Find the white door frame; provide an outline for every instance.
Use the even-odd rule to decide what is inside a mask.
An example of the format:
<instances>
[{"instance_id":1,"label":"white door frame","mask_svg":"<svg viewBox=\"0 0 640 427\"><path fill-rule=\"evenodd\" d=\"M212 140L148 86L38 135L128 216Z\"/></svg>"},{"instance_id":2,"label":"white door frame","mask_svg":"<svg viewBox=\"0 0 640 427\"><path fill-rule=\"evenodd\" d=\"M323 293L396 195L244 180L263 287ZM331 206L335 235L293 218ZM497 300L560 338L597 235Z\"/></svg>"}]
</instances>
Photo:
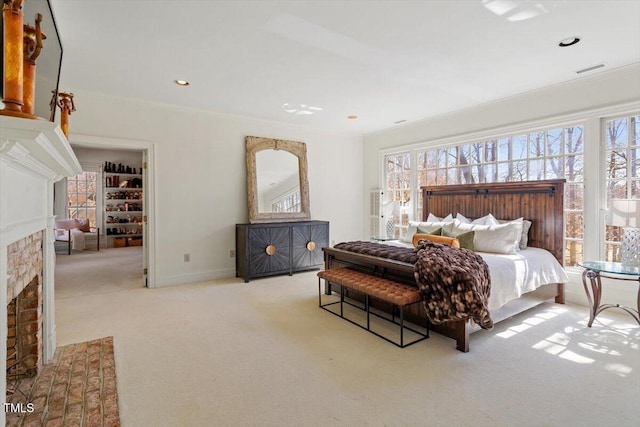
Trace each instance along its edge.
<instances>
[{"instance_id":1,"label":"white door frame","mask_svg":"<svg viewBox=\"0 0 640 427\"><path fill-rule=\"evenodd\" d=\"M73 145L97 149L114 149L143 151L143 157L147 163L147 167L143 171L144 194L143 201L145 210L143 214L147 216L147 222L144 228L145 232L143 246L145 265L147 269L146 286L150 288L156 288L156 238L155 215L156 208L155 197L155 185L156 181L155 170L155 143L147 141L76 134L70 134L68 140Z\"/></svg>"}]
</instances>

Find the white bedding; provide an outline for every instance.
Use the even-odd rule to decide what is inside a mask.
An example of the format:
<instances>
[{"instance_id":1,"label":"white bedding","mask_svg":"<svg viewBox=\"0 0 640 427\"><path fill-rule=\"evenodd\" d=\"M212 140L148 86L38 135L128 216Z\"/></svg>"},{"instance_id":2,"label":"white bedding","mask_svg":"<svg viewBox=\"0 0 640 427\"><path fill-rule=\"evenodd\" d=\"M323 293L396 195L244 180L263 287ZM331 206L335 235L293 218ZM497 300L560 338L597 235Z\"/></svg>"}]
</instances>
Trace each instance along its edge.
<instances>
[{"instance_id":1,"label":"white bedding","mask_svg":"<svg viewBox=\"0 0 640 427\"><path fill-rule=\"evenodd\" d=\"M498 308L510 301L545 284L568 282L568 278L564 270L551 253L541 248L528 247L527 249L521 250L514 254L495 254L478 252L488 265L491 279L491 292L489 300L489 310Z\"/></svg>"},{"instance_id":2,"label":"white bedding","mask_svg":"<svg viewBox=\"0 0 640 427\"><path fill-rule=\"evenodd\" d=\"M562 267L550 252L539 248L529 247L525 250L520 250L515 254L498 254L478 252L488 265L491 279L491 292L489 300L489 310L496 309L528 292L532 291L545 284L568 282L568 277ZM410 244L396 241L384 243L406 247L414 247Z\"/></svg>"}]
</instances>

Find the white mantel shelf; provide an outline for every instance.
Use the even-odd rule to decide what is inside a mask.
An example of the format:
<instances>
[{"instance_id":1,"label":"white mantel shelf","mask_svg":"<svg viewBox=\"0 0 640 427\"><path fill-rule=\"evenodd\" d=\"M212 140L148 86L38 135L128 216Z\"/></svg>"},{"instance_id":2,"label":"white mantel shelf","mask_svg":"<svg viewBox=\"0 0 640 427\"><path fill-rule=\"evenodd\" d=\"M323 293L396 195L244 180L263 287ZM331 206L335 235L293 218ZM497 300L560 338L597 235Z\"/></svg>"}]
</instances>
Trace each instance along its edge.
<instances>
[{"instance_id":1,"label":"white mantel shelf","mask_svg":"<svg viewBox=\"0 0 640 427\"><path fill-rule=\"evenodd\" d=\"M42 120L34 120L4 116L0 116L0 344L0 360L6 360L7 320L7 296L8 270L7 247L12 243L43 230L43 266L42 277L43 299L43 328L42 332L43 348L43 362L47 363L53 357L56 346L54 291L55 254L54 245L53 184L65 177L73 176L83 171L67 139L61 130L55 123ZM6 370L0 369L0 397L6 394ZM4 425L6 419L4 411L0 411L0 425Z\"/></svg>"},{"instance_id":2,"label":"white mantel shelf","mask_svg":"<svg viewBox=\"0 0 640 427\"><path fill-rule=\"evenodd\" d=\"M7 116L0 116L0 159L17 168L41 175L42 177L54 182L66 177L75 175L81 171L80 165L61 129L55 123L43 120L32 120Z\"/></svg>"}]
</instances>

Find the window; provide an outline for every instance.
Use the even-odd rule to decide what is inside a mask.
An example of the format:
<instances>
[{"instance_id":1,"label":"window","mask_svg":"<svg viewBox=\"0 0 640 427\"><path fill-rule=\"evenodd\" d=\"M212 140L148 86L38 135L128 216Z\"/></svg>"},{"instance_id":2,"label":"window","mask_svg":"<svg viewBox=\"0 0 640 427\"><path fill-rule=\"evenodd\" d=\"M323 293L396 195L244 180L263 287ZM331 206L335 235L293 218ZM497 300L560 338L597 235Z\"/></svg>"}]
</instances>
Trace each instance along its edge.
<instances>
[{"instance_id":1,"label":"window","mask_svg":"<svg viewBox=\"0 0 640 427\"><path fill-rule=\"evenodd\" d=\"M272 207L271 212L301 212L301 196L299 188L280 197L272 202Z\"/></svg>"},{"instance_id":2,"label":"window","mask_svg":"<svg viewBox=\"0 0 640 427\"><path fill-rule=\"evenodd\" d=\"M407 153L395 154L403 148L381 153L384 166L383 187L396 191L396 178L391 179L389 175L398 173L400 164L411 164L408 175L413 198L408 205L409 219L423 218L420 186L492 182L537 180L565 178L564 219L565 267L575 266L584 259L596 260L619 261L621 257L621 241L625 226L640 227L640 113L637 103L604 108L593 112L573 114L560 118L542 121L529 125L527 132L521 126L511 126L506 130L492 133L483 132L462 139L450 138L440 142L416 144L404 149ZM585 180L589 190L585 191ZM608 215L601 215L605 209Z\"/></svg>"},{"instance_id":3,"label":"window","mask_svg":"<svg viewBox=\"0 0 640 427\"><path fill-rule=\"evenodd\" d=\"M402 236L402 232L408 225L412 189L411 181L411 158L410 153L406 153L386 155L384 159L385 171L385 181L384 196L382 203L385 218L385 222L393 221L393 235L396 237Z\"/></svg>"},{"instance_id":4,"label":"window","mask_svg":"<svg viewBox=\"0 0 640 427\"><path fill-rule=\"evenodd\" d=\"M67 178L67 219L89 219L91 228L97 226L96 208L97 190L97 173L84 171L73 177Z\"/></svg>"},{"instance_id":5,"label":"window","mask_svg":"<svg viewBox=\"0 0 640 427\"><path fill-rule=\"evenodd\" d=\"M607 221L605 225L605 237L604 260L609 261L620 261L620 244L624 226L633 225L637 226L638 220L638 205L640 205L640 116L636 115L607 120L605 126L605 146L606 200L608 212Z\"/></svg>"},{"instance_id":6,"label":"window","mask_svg":"<svg viewBox=\"0 0 640 427\"><path fill-rule=\"evenodd\" d=\"M566 179L565 190L565 266L574 266L583 259L584 214L583 189L584 144L583 137L584 129L582 125L557 127L524 133L519 133L446 147L422 148L415 149L417 182L415 189L417 202L416 216L422 219L422 204L420 186L429 185L443 185L555 179ZM385 156L387 193L386 200L408 201L410 190L410 153Z\"/></svg>"}]
</instances>

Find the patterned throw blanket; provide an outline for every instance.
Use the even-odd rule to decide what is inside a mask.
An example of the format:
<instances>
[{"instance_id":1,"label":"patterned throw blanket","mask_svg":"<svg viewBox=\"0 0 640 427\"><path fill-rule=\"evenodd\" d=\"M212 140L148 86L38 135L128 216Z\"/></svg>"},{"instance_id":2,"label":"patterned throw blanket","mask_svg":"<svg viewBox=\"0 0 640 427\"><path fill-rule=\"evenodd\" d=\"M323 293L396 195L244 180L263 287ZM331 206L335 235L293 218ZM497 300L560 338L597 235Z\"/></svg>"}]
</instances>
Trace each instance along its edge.
<instances>
[{"instance_id":1,"label":"patterned throw blanket","mask_svg":"<svg viewBox=\"0 0 640 427\"><path fill-rule=\"evenodd\" d=\"M490 293L490 279L488 267L481 256L473 252L423 240L416 249L399 247L371 242L356 241L337 244L335 248L414 264L414 276L419 289L424 299L424 305L429 319L434 325L449 321L471 319L485 329L492 329L493 323L488 308L488 300Z\"/></svg>"},{"instance_id":2,"label":"patterned throw blanket","mask_svg":"<svg viewBox=\"0 0 640 427\"><path fill-rule=\"evenodd\" d=\"M471 319L484 329L492 329L493 323L488 308L488 301L490 293L490 279L488 267L480 255L468 250L423 240L418 244L417 251L418 260L415 265L414 275L418 286L424 298L424 304L430 321L435 324L453 320L464 320Z\"/></svg>"}]
</instances>

